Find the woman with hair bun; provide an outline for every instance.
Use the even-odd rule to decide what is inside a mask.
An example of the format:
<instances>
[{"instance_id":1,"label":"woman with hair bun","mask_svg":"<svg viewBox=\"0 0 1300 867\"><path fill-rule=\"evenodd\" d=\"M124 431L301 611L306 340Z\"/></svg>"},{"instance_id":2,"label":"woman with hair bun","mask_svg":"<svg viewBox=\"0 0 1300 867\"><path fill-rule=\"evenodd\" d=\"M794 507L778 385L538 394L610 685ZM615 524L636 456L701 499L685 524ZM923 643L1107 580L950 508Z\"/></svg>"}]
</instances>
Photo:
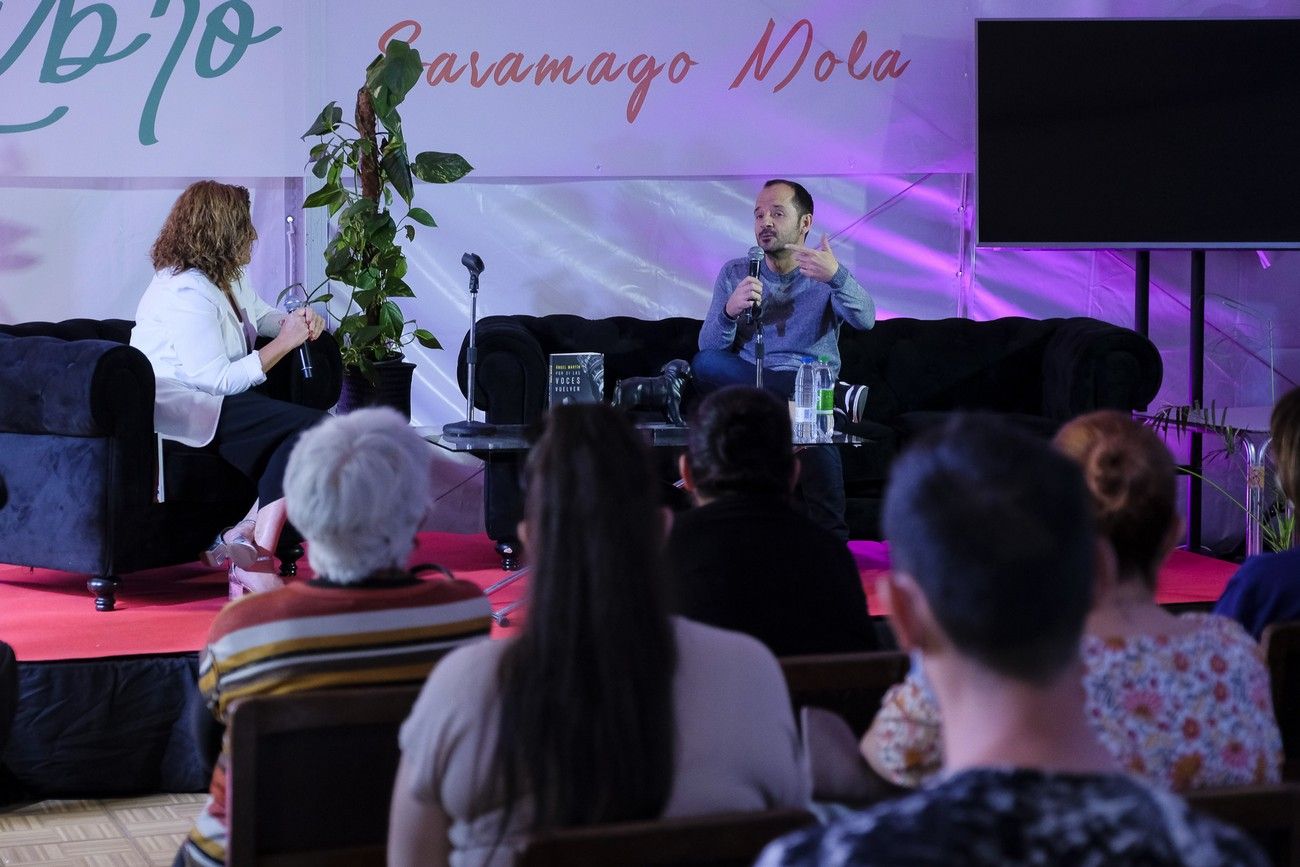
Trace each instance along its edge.
<instances>
[{"instance_id":1,"label":"woman with hair bun","mask_svg":"<svg viewBox=\"0 0 1300 867\"><path fill-rule=\"evenodd\" d=\"M1084 414L1062 426L1054 441L1057 448L1080 465L1092 498L1099 536L1109 544L1094 586L1094 599L1081 647L1089 718L1100 739L1126 770L1175 791L1279 781L1282 743L1272 708L1268 673L1257 645L1233 620L1207 613L1173 615L1155 603L1156 576L1182 530L1175 499L1175 466L1166 446L1151 429L1114 410ZM942 763L938 712L921 673L914 668L904 683L890 690L861 747L865 758L887 781L914 787L937 771Z\"/></svg>"}]
</instances>

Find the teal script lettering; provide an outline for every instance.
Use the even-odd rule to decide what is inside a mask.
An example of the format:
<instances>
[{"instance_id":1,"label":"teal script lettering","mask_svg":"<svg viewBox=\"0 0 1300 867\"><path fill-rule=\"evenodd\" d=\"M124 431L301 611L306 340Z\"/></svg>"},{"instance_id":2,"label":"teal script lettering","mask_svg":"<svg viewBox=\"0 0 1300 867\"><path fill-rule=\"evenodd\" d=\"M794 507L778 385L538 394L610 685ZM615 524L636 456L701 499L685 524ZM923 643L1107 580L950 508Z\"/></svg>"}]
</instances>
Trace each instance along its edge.
<instances>
[{"instance_id":1,"label":"teal script lettering","mask_svg":"<svg viewBox=\"0 0 1300 867\"><path fill-rule=\"evenodd\" d=\"M138 34L122 48L112 50L118 24L117 12L111 4L99 1L76 10L76 0L42 0L11 45L0 58L0 77L4 76L29 47L38 31L54 11L39 78L40 83L59 84L70 82L94 70L99 65L114 63L134 53L152 37L149 33ZM277 25L255 34L253 11L246 0L226 0L208 12L195 54L194 70L202 78L216 78L236 67L249 47L273 37L283 29ZM182 22L146 96L139 121L138 138L142 145L157 144L156 119L165 91L200 16L200 0L183 0ZM27 132L49 126L68 114L69 106L57 106L42 118L30 121L0 125L0 134ZM69 56L66 52L69 39L82 25L99 25L94 44L85 56ZM159 19L168 11L172 0L155 0L150 19ZM219 64L213 59L218 41L229 47L224 59ZM4 8L4 0L0 0L0 14ZM233 26L227 23L233 16Z\"/></svg>"}]
</instances>

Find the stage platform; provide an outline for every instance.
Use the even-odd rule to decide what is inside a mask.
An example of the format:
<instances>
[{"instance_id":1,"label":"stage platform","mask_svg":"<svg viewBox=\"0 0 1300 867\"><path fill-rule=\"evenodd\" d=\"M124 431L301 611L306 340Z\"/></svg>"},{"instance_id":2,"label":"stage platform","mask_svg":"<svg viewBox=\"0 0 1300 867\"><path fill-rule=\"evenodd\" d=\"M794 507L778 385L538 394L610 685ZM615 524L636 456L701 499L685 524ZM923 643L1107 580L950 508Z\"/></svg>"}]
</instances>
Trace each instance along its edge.
<instances>
[{"instance_id":1,"label":"stage platform","mask_svg":"<svg viewBox=\"0 0 1300 867\"><path fill-rule=\"evenodd\" d=\"M153 792L188 792L206 789L208 772L200 763L183 714L195 697L198 658L210 623L225 602L225 573L190 564L131 574L123 579L116 612L96 612L81 575L0 564L0 638L13 645L19 662L20 704L13 736L0 762L0 803L21 798L114 796ZM484 534L421 533L412 563L437 562L484 588L504 577L492 542ZM1157 596L1162 603L1207 604L1217 599L1235 564L1176 551L1162 571ZM850 542L873 614L884 614L875 595L875 582L888 566L888 547L883 542ZM525 596L526 576L491 597L494 609ZM494 638L510 633L527 613L513 613L510 627L494 626ZM303 578L311 576L305 559L299 564Z\"/></svg>"}]
</instances>

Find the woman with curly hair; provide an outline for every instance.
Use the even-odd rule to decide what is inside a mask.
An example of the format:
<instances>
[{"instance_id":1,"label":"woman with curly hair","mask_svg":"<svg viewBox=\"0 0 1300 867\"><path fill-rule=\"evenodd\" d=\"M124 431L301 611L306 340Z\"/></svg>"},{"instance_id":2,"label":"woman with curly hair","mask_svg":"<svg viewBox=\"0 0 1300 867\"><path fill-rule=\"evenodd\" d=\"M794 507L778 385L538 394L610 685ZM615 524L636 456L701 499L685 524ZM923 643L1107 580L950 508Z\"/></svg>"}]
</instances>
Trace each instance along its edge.
<instances>
[{"instance_id":1,"label":"woman with curly hair","mask_svg":"<svg viewBox=\"0 0 1300 867\"><path fill-rule=\"evenodd\" d=\"M263 395L254 389L266 380L266 372L304 342L322 334L324 319L306 307L287 315L265 304L243 281L257 234L251 219L248 189L205 179L189 186L174 204L151 250L156 272L139 303L130 344L149 357L156 379L155 428L161 436L192 446L214 445L220 456L258 485L258 498L245 519L222 533L202 557L210 566L229 564L231 596L281 585L272 555L286 519L282 485L283 470L298 434L323 418L319 411ZM258 335L274 338L259 350L253 347Z\"/></svg>"}]
</instances>

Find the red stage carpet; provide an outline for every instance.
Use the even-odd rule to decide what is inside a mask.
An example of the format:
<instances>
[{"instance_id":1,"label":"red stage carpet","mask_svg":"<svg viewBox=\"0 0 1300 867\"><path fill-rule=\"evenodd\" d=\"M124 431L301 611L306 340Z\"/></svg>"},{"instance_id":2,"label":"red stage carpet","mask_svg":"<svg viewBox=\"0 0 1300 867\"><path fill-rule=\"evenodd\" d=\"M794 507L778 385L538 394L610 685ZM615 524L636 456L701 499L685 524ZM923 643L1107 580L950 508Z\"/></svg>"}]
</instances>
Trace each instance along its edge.
<instances>
[{"instance_id":1,"label":"red stage carpet","mask_svg":"<svg viewBox=\"0 0 1300 867\"><path fill-rule=\"evenodd\" d=\"M84 585L85 576L0 565L0 638L11 644L22 662L193 652L200 649L209 624L225 602L225 575L192 564L131 574L123 581L116 612L96 612ZM439 562L459 576L485 587L509 573L502 572L492 542L482 534L421 533L414 562ZM1162 571L1158 594L1160 602L1210 602L1217 599L1236 565L1176 550ZM886 543L857 541L849 543L861 571L872 614L885 614L875 597L875 580L889 564ZM492 596L493 607L497 609L523 595L526 578ZM302 575L311 575L305 557L300 566Z\"/></svg>"},{"instance_id":2,"label":"red stage carpet","mask_svg":"<svg viewBox=\"0 0 1300 867\"><path fill-rule=\"evenodd\" d=\"M115 612L97 612L85 587L86 576L24 567L0 566L0 638L13 646L19 661L26 662L192 652L200 650L211 621L226 602L226 575L194 563L130 574L123 579ZM482 534L422 533L412 563L436 562L450 569L458 576L485 587L507 574L502 570L492 542ZM494 609L521 596L526 578L492 596ZM309 577L312 573L305 557L299 562L300 576Z\"/></svg>"},{"instance_id":3,"label":"red stage carpet","mask_svg":"<svg viewBox=\"0 0 1300 867\"><path fill-rule=\"evenodd\" d=\"M1238 567L1234 564L1206 556L1175 550L1163 566L1158 577L1156 597L1160 604L1212 603L1219 598L1228 580ZM875 588L878 579L889 567L888 544L883 542L853 541L848 544L861 574L871 613L878 615L888 613L876 595Z\"/></svg>"}]
</instances>

